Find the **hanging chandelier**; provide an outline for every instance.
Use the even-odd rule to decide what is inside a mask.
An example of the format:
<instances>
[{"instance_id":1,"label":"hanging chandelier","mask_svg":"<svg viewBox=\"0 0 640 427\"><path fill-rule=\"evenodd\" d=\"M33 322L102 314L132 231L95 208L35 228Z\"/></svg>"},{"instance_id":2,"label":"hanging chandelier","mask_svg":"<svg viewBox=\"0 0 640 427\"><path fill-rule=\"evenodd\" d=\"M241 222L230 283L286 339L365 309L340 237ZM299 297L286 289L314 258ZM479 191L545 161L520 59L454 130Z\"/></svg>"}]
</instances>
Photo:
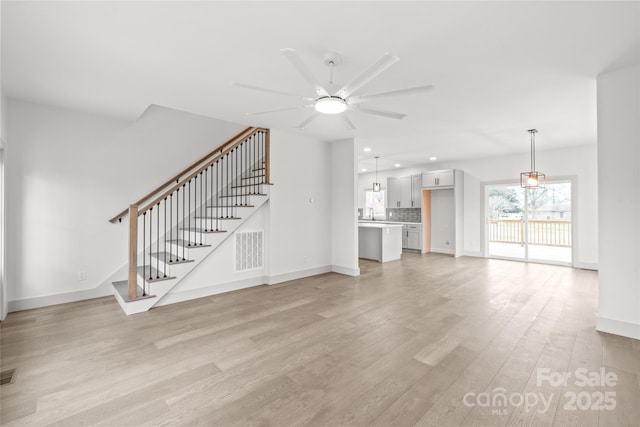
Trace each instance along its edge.
<instances>
[{"instance_id":1,"label":"hanging chandelier","mask_svg":"<svg viewBox=\"0 0 640 427\"><path fill-rule=\"evenodd\" d=\"M375 181L373 184L373 192L380 192L381 190L381 185L378 181L378 159L379 157L377 156L375 157L376 161L376 166Z\"/></svg>"},{"instance_id":2,"label":"hanging chandelier","mask_svg":"<svg viewBox=\"0 0 640 427\"><path fill-rule=\"evenodd\" d=\"M540 172L536 171L535 158L535 135L538 131L535 129L531 129L527 131L531 134L531 168L529 172L522 172L520 175L521 179L521 188L540 188L544 187L545 183L545 174Z\"/></svg>"}]
</instances>

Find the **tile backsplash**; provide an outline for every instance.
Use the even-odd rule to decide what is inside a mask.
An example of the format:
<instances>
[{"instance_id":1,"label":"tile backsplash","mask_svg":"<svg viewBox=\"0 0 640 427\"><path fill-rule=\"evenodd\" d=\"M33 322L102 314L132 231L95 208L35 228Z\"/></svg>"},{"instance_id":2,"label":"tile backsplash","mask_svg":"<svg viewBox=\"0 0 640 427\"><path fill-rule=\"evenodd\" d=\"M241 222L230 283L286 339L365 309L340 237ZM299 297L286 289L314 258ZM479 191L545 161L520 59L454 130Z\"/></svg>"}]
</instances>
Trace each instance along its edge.
<instances>
[{"instance_id":1,"label":"tile backsplash","mask_svg":"<svg viewBox=\"0 0 640 427\"><path fill-rule=\"evenodd\" d=\"M421 222L421 208L386 208L386 216L388 221L411 222ZM392 213L392 215L389 214Z\"/></svg>"}]
</instances>

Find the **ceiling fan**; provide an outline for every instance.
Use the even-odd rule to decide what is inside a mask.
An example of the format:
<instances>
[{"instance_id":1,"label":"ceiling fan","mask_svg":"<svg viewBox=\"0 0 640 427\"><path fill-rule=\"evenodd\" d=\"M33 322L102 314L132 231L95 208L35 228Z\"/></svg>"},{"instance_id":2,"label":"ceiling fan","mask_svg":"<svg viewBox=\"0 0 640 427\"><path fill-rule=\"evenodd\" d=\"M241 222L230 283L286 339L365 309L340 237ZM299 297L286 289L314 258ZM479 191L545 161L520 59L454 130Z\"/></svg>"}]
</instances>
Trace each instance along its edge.
<instances>
[{"instance_id":1,"label":"ceiling fan","mask_svg":"<svg viewBox=\"0 0 640 427\"><path fill-rule=\"evenodd\" d=\"M348 110L353 110L368 114L394 119L404 119L405 114L362 107L361 104L371 101L385 98L422 92L433 89L433 85L426 85L372 94L360 95L353 95L357 91L386 70L399 60L397 56L387 53L372 65L332 94L317 81L309 69L302 61L296 51L290 48L281 49L281 51L307 82L312 85L317 96L316 98L304 96L288 92L260 87L248 84L234 82L233 86L301 99L310 103L301 106L250 113L246 114L253 115L264 114L304 109L314 109L315 111L295 128L303 129L320 115L315 113L330 114L339 114L351 131L356 129L353 123L344 113ZM330 69L329 85L334 87L333 78L333 68L341 62L339 55L335 53L330 53L325 56L324 62Z\"/></svg>"}]
</instances>

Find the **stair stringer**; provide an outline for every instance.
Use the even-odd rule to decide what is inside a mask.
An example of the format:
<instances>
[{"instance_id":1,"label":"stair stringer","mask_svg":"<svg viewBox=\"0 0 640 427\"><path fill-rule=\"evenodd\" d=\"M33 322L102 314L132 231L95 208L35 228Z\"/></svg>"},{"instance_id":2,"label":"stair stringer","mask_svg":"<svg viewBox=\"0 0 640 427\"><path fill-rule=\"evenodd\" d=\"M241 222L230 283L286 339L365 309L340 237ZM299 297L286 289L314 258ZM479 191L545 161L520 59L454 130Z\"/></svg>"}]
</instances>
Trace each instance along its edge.
<instances>
[{"instance_id":1,"label":"stair stringer","mask_svg":"<svg viewBox=\"0 0 640 427\"><path fill-rule=\"evenodd\" d=\"M126 302L116 288L118 282L114 282L113 289L113 294L123 310L127 315L141 313L147 311L157 304L192 271L229 238L239 228L266 204L270 198L268 185L264 185L261 192L266 195L249 195L251 207L236 207L242 216L240 220L231 220L221 219L223 229L227 232L221 233L203 233L192 231L186 233L189 240L195 240L196 234L199 242L202 237L203 243L211 246L186 249L186 258L194 261L183 264L166 265L167 274L176 278L156 282L146 283L150 293L153 297ZM138 274L138 283L142 283L143 278Z\"/></svg>"}]
</instances>

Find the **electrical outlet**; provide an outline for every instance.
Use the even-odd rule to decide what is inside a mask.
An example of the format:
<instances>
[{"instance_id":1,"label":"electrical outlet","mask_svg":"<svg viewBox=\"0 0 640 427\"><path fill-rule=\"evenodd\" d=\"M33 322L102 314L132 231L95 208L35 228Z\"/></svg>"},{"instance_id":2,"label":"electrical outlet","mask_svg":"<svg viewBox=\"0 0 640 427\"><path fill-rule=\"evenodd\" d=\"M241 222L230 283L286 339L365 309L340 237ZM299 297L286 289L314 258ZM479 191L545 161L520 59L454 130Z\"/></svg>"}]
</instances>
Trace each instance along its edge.
<instances>
[{"instance_id":1,"label":"electrical outlet","mask_svg":"<svg viewBox=\"0 0 640 427\"><path fill-rule=\"evenodd\" d=\"M393 212L389 212L389 217L392 217L393 216Z\"/></svg>"},{"instance_id":2,"label":"electrical outlet","mask_svg":"<svg viewBox=\"0 0 640 427\"><path fill-rule=\"evenodd\" d=\"M87 280L87 272L83 270L79 271L78 270L77 276L77 280L79 281L83 281Z\"/></svg>"}]
</instances>

